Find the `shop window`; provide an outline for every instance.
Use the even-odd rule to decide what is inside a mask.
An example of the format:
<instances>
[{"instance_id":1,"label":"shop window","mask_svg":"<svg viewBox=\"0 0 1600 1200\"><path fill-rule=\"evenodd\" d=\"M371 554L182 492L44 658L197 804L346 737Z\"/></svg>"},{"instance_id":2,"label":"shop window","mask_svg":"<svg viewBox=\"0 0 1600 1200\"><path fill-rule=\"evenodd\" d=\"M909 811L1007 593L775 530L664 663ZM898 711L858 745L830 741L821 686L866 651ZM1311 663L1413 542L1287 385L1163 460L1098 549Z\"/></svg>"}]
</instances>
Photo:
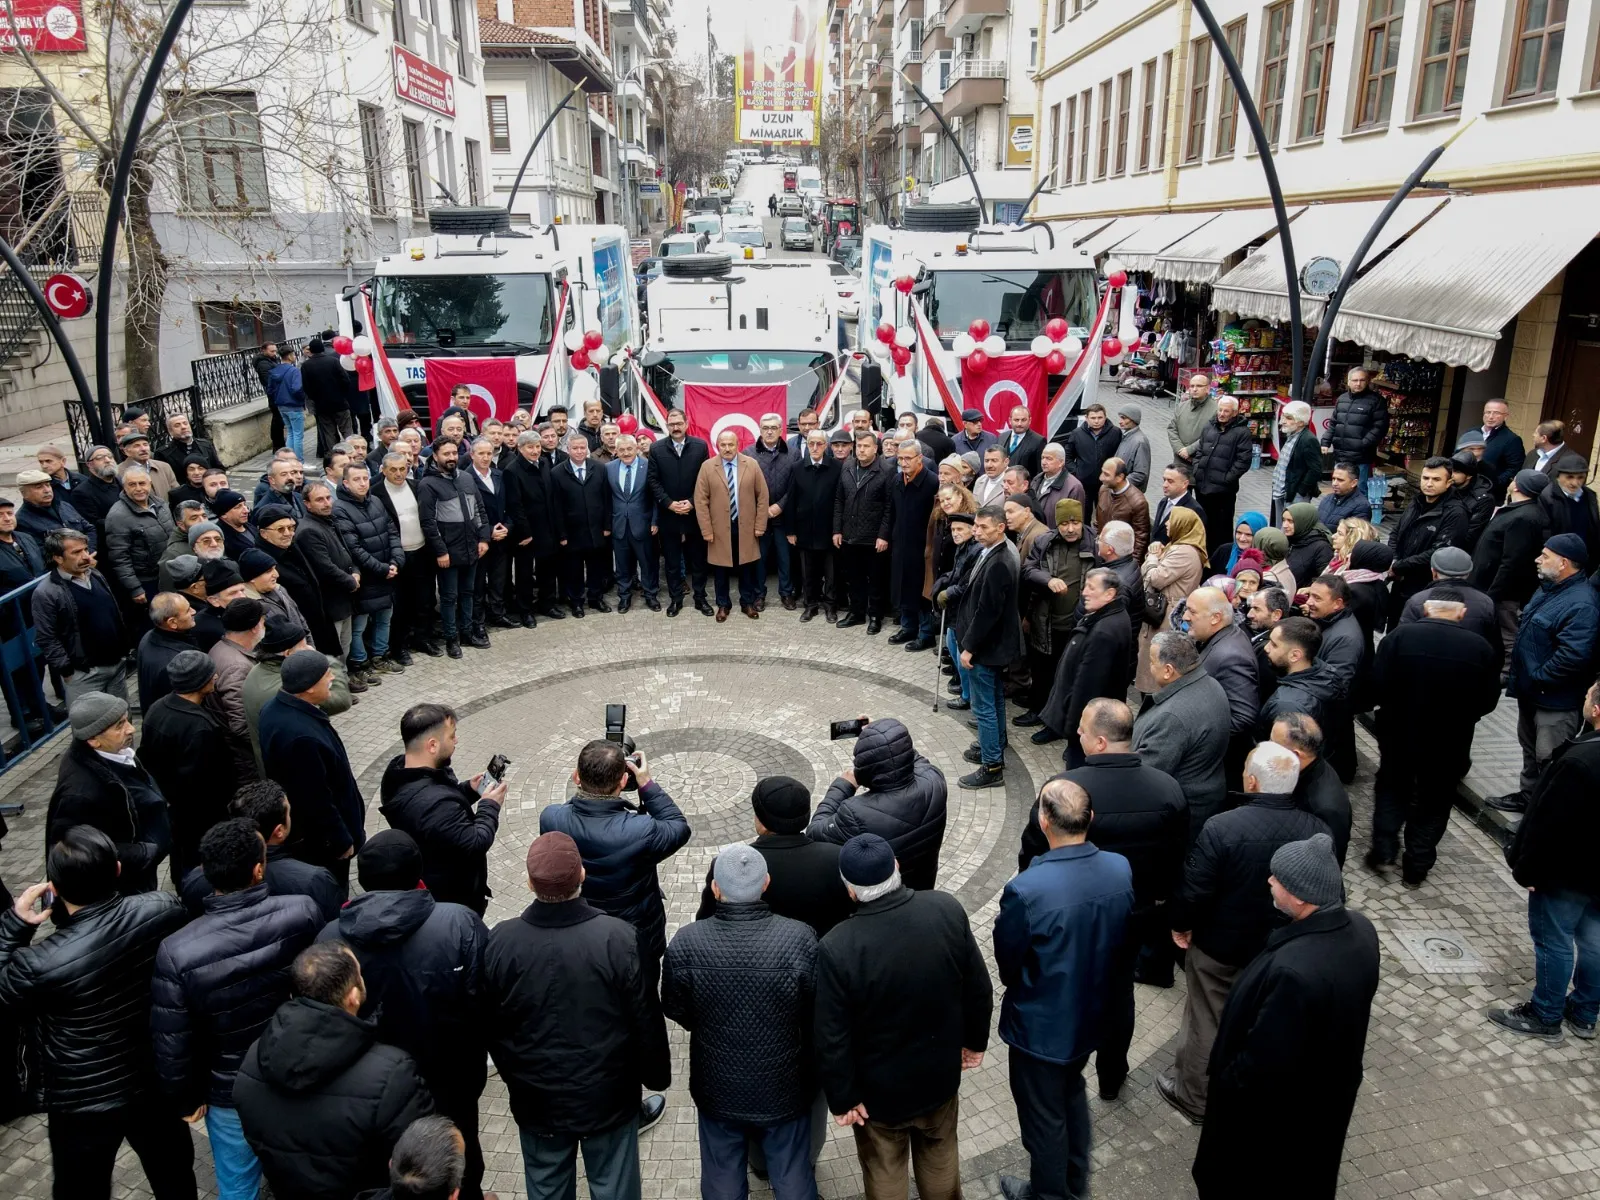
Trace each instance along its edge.
<instances>
[{"instance_id":1,"label":"shop window","mask_svg":"<svg viewBox=\"0 0 1600 1200\"><path fill-rule=\"evenodd\" d=\"M1289 39L1292 22L1292 0L1282 0L1268 8L1264 15L1264 25L1260 93L1262 122L1270 145L1276 149L1281 130L1290 52Z\"/></svg>"},{"instance_id":2,"label":"shop window","mask_svg":"<svg viewBox=\"0 0 1600 1200\"><path fill-rule=\"evenodd\" d=\"M1518 0L1511 61L1505 96L1507 102L1531 100L1554 94L1564 42L1564 30L1568 7L1567 0Z\"/></svg>"},{"instance_id":3,"label":"shop window","mask_svg":"<svg viewBox=\"0 0 1600 1200\"><path fill-rule=\"evenodd\" d=\"M486 99L491 148L491 152L510 153L511 147L507 96L488 96Z\"/></svg>"},{"instance_id":4,"label":"shop window","mask_svg":"<svg viewBox=\"0 0 1600 1200\"><path fill-rule=\"evenodd\" d=\"M254 349L269 342L282 342L285 338L281 305L274 303L216 303L197 304L204 351L207 355Z\"/></svg>"},{"instance_id":5,"label":"shop window","mask_svg":"<svg viewBox=\"0 0 1600 1200\"><path fill-rule=\"evenodd\" d=\"M1403 0L1367 0L1359 97L1355 128L1380 128L1389 122L1398 67L1403 19Z\"/></svg>"},{"instance_id":6,"label":"shop window","mask_svg":"<svg viewBox=\"0 0 1600 1200\"><path fill-rule=\"evenodd\" d=\"M1426 15L1416 110L1416 115L1420 117L1460 111L1462 101L1475 12L1475 0L1430 0Z\"/></svg>"},{"instance_id":7,"label":"shop window","mask_svg":"<svg viewBox=\"0 0 1600 1200\"><path fill-rule=\"evenodd\" d=\"M1113 168L1113 173L1119 177L1127 173L1128 143L1131 122L1132 88L1133 72L1129 70L1121 73L1117 81L1117 101L1116 142Z\"/></svg>"},{"instance_id":8,"label":"shop window","mask_svg":"<svg viewBox=\"0 0 1600 1200\"><path fill-rule=\"evenodd\" d=\"M1159 131L1156 143L1156 167L1161 170L1166 164L1168 133L1168 124L1171 101L1173 66L1173 52L1169 51L1162 56L1162 79L1159 106Z\"/></svg>"},{"instance_id":9,"label":"shop window","mask_svg":"<svg viewBox=\"0 0 1600 1200\"><path fill-rule=\"evenodd\" d=\"M1092 90L1086 89L1080 93L1079 102L1080 116L1078 177L1080 182L1088 182L1091 133L1092 103Z\"/></svg>"},{"instance_id":10,"label":"shop window","mask_svg":"<svg viewBox=\"0 0 1600 1200\"><path fill-rule=\"evenodd\" d=\"M1155 126L1156 84L1157 61L1153 59L1143 64L1141 71L1142 79L1142 105L1141 109L1138 160L1138 170L1142 172L1150 169L1152 144Z\"/></svg>"},{"instance_id":11,"label":"shop window","mask_svg":"<svg viewBox=\"0 0 1600 1200\"><path fill-rule=\"evenodd\" d=\"M1337 0L1308 0L1306 50L1301 81L1296 135L1298 140L1308 140L1321 137L1325 128L1330 73L1334 51L1337 19Z\"/></svg>"},{"instance_id":12,"label":"shop window","mask_svg":"<svg viewBox=\"0 0 1600 1200\"><path fill-rule=\"evenodd\" d=\"M1105 80L1099 87L1100 118L1098 152L1096 162L1096 179L1107 178L1112 127L1112 80Z\"/></svg>"},{"instance_id":13,"label":"shop window","mask_svg":"<svg viewBox=\"0 0 1600 1200\"><path fill-rule=\"evenodd\" d=\"M1210 77L1211 43L1208 35L1195 39L1191 44L1188 119L1184 158L1185 163L1198 162L1204 154L1205 134Z\"/></svg>"},{"instance_id":14,"label":"shop window","mask_svg":"<svg viewBox=\"0 0 1600 1200\"><path fill-rule=\"evenodd\" d=\"M1065 101L1064 118L1066 143L1064 152L1063 173L1059 181L1062 186L1074 183L1074 167L1077 142L1077 97L1070 97Z\"/></svg>"},{"instance_id":15,"label":"shop window","mask_svg":"<svg viewBox=\"0 0 1600 1200\"><path fill-rule=\"evenodd\" d=\"M1219 76L1219 113L1215 152L1218 157L1231 156L1234 152L1237 139L1239 108L1237 92L1228 73L1224 69ZM1246 30L1246 20L1242 18L1224 27L1224 33L1227 44L1236 62L1242 62Z\"/></svg>"},{"instance_id":16,"label":"shop window","mask_svg":"<svg viewBox=\"0 0 1600 1200\"><path fill-rule=\"evenodd\" d=\"M180 148L180 182L185 208L198 211L270 211L270 202L260 128L254 92L199 93L170 99Z\"/></svg>"}]
</instances>

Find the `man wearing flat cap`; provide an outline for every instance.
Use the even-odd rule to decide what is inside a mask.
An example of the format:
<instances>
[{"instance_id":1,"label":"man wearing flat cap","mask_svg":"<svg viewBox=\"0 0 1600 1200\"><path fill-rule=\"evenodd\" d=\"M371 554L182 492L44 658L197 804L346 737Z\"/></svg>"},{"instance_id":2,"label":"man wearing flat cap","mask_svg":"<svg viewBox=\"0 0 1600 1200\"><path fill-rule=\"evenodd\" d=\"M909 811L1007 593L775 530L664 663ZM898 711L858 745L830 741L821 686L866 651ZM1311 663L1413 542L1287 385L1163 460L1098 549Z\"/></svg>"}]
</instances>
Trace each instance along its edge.
<instances>
[{"instance_id":1,"label":"man wearing flat cap","mask_svg":"<svg viewBox=\"0 0 1600 1200\"><path fill-rule=\"evenodd\" d=\"M852 1127L868 1200L906 1195L909 1158L923 1200L957 1200L961 1193L957 1124L961 1073L980 1066L987 1046L993 1002L992 982L964 910L953 895L938 890L914 891L904 885L890 843L875 834L859 834L843 844L839 870L858 907L852 919L833 928L818 948L815 1054L828 1105L838 1124Z\"/></svg>"},{"instance_id":2,"label":"man wearing flat cap","mask_svg":"<svg viewBox=\"0 0 1600 1200\"><path fill-rule=\"evenodd\" d=\"M123 476L130 465L137 464L144 467L151 476L153 499L165 505L167 496L178 486L177 476L169 464L153 456L148 433L134 429L120 437L117 444L125 457L117 469L118 476Z\"/></svg>"},{"instance_id":3,"label":"man wearing flat cap","mask_svg":"<svg viewBox=\"0 0 1600 1200\"><path fill-rule=\"evenodd\" d=\"M88 538L91 550L97 546L96 528L92 521L81 515L67 499L65 491L58 491L50 476L40 469L25 469L17 473L16 482L23 501L17 509L17 528L41 540L53 530L62 527L74 529Z\"/></svg>"},{"instance_id":4,"label":"man wearing flat cap","mask_svg":"<svg viewBox=\"0 0 1600 1200\"><path fill-rule=\"evenodd\" d=\"M1493 603L1505 654L1509 656L1516 637L1522 609L1538 588L1536 561L1547 535L1548 516L1538 500L1552 484L1549 474L1530 469L1517 472L1507 494L1507 502L1494 513L1473 554L1472 587L1486 594Z\"/></svg>"},{"instance_id":5,"label":"man wearing flat cap","mask_svg":"<svg viewBox=\"0 0 1600 1200\"><path fill-rule=\"evenodd\" d=\"M983 429L983 412L975 407L962 411L962 429L952 439L956 454L976 453L980 458L988 448L997 444L1000 439L994 434Z\"/></svg>"},{"instance_id":6,"label":"man wearing flat cap","mask_svg":"<svg viewBox=\"0 0 1600 1200\"><path fill-rule=\"evenodd\" d=\"M507 1088L511 1114L518 1127L528 1194L554 1197L574 1194L577 1151L583 1150L589 1195L596 1200L638 1200L642 1190L638 1148L640 1088L665 1089L671 1083L671 1062L663 1017L644 970L633 926L594 908L581 896L586 871L576 843L562 831L543 832L529 847L525 864L534 901L520 916L502 921L491 931L483 957L482 988L483 1018L491 1056Z\"/></svg>"},{"instance_id":7,"label":"man wearing flat cap","mask_svg":"<svg viewBox=\"0 0 1600 1200\"><path fill-rule=\"evenodd\" d=\"M204 563L202 576L205 586L205 604L198 606L195 616L195 643L200 650L207 652L226 633L221 616L228 604L247 595L244 580L235 563L227 558Z\"/></svg>"},{"instance_id":8,"label":"man wearing flat cap","mask_svg":"<svg viewBox=\"0 0 1600 1200\"><path fill-rule=\"evenodd\" d=\"M1142 429L1142 407L1129 403L1119 407L1116 421L1123 435L1116 454L1126 465L1128 479L1141 493L1147 491L1151 473L1152 451L1148 436Z\"/></svg>"},{"instance_id":9,"label":"man wearing flat cap","mask_svg":"<svg viewBox=\"0 0 1600 1200\"><path fill-rule=\"evenodd\" d=\"M1239 975L1224 1007L1210 1059L1210 1088L1206 1119L1192 1173L1203 1199L1269 1195L1293 1178L1297 1195L1331 1199L1335 1193L1347 1129L1362 1079L1364 1049L1380 963L1379 941L1370 920L1344 906L1342 882L1330 835L1321 833L1280 846L1271 856L1269 884L1273 906L1289 921L1269 934L1265 947Z\"/></svg>"},{"instance_id":10,"label":"man wearing flat cap","mask_svg":"<svg viewBox=\"0 0 1600 1200\"><path fill-rule=\"evenodd\" d=\"M1564 532L1548 538L1536 562L1540 589L1523 609L1519 631L1510 656L1506 691L1518 704L1518 738L1523 760L1518 791L1486 800L1491 807L1511 813L1524 813L1541 771L1557 748L1581 728L1583 698L1594 674L1594 651L1600 631L1600 602L1585 576L1590 563L1585 540L1576 533Z\"/></svg>"},{"instance_id":11,"label":"man wearing flat cap","mask_svg":"<svg viewBox=\"0 0 1600 1200\"><path fill-rule=\"evenodd\" d=\"M1568 452L1557 456L1554 465L1546 472L1552 475L1554 485L1546 490L1539 500L1547 515L1550 534L1571 532L1583 539L1590 561L1600 561L1600 504L1594 491L1586 485L1590 467L1586 459L1574 453Z\"/></svg>"},{"instance_id":12,"label":"man wearing flat cap","mask_svg":"<svg viewBox=\"0 0 1600 1200\"><path fill-rule=\"evenodd\" d=\"M1452 545L1435 550L1430 559L1431 585L1409 597L1401 614L1399 625L1423 619L1424 607L1441 587L1450 591L1465 605L1466 614L1461 623L1466 628L1482 637L1495 653L1497 664L1502 656L1502 646L1495 606L1492 600L1472 584L1474 556L1466 550Z\"/></svg>"},{"instance_id":13,"label":"man wearing flat cap","mask_svg":"<svg viewBox=\"0 0 1600 1200\"><path fill-rule=\"evenodd\" d=\"M230 816L228 807L241 781L227 727L206 700L214 689L215 665L208 655L190 646L176 655L165 668L172 688L144 711L141 744L152 775L168 802L172 842L170 866L176 888L191 868L200 863L200 839L210 827Z\"/></svg>"},{"instance_id":14,"label":"man wearing flat cap","mask_svg":"<svg viewBox=\"0 0 1600 1200\"><path fill-rule=\"evenodd\" d=\"M702 1191L705 1196L736 1196L744 1191L748 1164L746 1138L761 1143L766 1170L777 1200L811 1200L816 1194L812 1152L813 1102L817 1090L810 1047L816 964L817 936L807 924L775 914L762 900L771 878L762 852L739 843L721 850L712 866L713 916L680 927L667 950L661 979L664 1014L690 1032L690 1092L697 1106Z\"/></svg>"}]
</instances>

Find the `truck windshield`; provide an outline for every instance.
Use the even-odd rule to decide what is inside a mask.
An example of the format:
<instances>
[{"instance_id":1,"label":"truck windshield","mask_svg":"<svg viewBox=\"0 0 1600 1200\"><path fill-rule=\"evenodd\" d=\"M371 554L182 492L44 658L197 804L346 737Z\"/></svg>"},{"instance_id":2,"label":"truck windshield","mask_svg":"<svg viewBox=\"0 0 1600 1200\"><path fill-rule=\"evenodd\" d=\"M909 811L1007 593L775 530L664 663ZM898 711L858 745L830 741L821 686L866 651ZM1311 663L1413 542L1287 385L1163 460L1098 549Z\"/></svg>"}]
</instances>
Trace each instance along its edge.
<instances>
[{"instance_id":1,"label":"truck windshield","mask_svg":"<svg viewBox=\"0 0 1600 1200\"><path fill-rule=\"evenodd\" d=\"M823 400L836 378L836 362L832 356L808 351L701 351L672 353L646 371L649 384L667 408L682 407L684 384L713 383L755 386L786 384L788 396L787 419L793 420L803 409L814 407Z\"/></svg>"},{"instance_id":2,"label":"truck windshield","mask_svg":"<svg viewBox=\"0 0 1600 1200\"><path fill-rule=\"evenodd\" d=\"M544 274L416 276L380 276L376 281L376 321L385 345L414 345L428 347L453 347L521 344L542 353L552 338L553 313L550 276Z\"/></svg>"},{"instance_id":3,"label":"truck windshield","mask_svg":"<svg viewBox=\"0 0 1600 1200\"><path fill-rule=\"evenodd\" d=\"M1095 314L1097 301L1093 273L1086 270L1016 270L1010 271L948 270L932 272L924 301L926 313L943 340L965 331L976 318L988 320L994 333L1006 339L1009 349L1023 348L1042 332L1046 323L1057 316L1067 320L1075 336L1085 337Z\"/></svg>"}]
</instances>

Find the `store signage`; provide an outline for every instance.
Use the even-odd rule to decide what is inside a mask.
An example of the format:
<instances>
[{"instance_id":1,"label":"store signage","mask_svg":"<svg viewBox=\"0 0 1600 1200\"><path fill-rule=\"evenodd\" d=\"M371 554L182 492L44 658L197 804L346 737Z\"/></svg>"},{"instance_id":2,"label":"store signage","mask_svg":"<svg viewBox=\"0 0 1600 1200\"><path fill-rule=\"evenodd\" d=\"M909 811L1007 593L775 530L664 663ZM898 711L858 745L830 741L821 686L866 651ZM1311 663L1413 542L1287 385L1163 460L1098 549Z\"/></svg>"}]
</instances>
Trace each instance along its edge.
<instances>
[{"instance_id":1,"label":"store signage","mask_svg":"<svg viewBox=\"0 0 1600 1200\"><path fill-rule=\"evenodd\" d=\"M396 92L399 98L448 117L455 117L454 86L452 76L424 59L396 45L394 49L394 65Z\"/></svg>"},{"instance_id":2,"label":"store signage","mask_svg":"<svg viewBox=\"0 0 1600 1200\"><path fill-rule=\"evenodd\" d=\"M0 20L0 52L15 53L20 42L22 49L32 53L68 53L86 50L86 37L80 0L10 0L11 20ZM15 33L11 27L14 19Z\"/></svg>"},{"instance_id":3,"label":"store signage","mask_svg":"<svg viewBox=\"0 0 1600 1200\"><path fill-rule=\"evenodd\" d=\"M1032 117L1012 115L1008 117L1008 124L1005 167L1021 167L1031 164L1034 145L1034 126Z\"/></svg>"},{"instance_id":4,"label":"store signage","mask_svg":"<svg viewBox=\"0 0 1600 1200\"><path fill-rule=\"evenodd\" d=\"M1323 256L1310 258L1304 265L1300 273L1300 285L1303 292L1310 295L1320 297L1330 296L1337 288L1342 276L1342 265L1334 258Z\"/></svg>"},{"instance_id":5,"label":"store signage","mask_svg":"<svg viewBox=\"0 0 1600 1200\"><path fill-rule=\"evenodd\" d=\"M653 181L640 181L637 185L638 193L643 196L658 196L661 191L660 183Z\"/></svg>"},{"instance_id":6,"label":"store signage","mask_svg":"<svg viewBox=\"0 0 1600 1200\"><path fill-rule=\"evenodd\" d=\"M59 273L49 277L45 282L42 290L48 305L58 318L71 319L86 316L92 308L93 294L87 281L73 273Z\"/></svg>"}]
</instances>

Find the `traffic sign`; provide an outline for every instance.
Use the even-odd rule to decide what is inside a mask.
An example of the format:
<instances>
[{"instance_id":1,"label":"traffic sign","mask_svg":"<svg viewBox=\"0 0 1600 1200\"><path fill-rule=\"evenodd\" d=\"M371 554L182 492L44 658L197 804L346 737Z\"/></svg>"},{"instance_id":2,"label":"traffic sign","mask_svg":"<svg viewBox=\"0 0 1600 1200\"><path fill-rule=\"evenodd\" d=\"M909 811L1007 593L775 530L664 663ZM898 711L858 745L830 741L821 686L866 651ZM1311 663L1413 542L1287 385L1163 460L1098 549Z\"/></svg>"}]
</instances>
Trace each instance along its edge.
<instances>
[{"instance_id":1,"label":"traffic sign","mask_svg":"<svg viewBox=\"0 0 1600 1200\"><path fill-rule=\"evenodd\" d=\"M45 280L43 291L47 303L56 316L63 319L79 318L89 314L93 303L93 294L87 281L73 273L58 273Z\"/></svg>"}]
</instances>

